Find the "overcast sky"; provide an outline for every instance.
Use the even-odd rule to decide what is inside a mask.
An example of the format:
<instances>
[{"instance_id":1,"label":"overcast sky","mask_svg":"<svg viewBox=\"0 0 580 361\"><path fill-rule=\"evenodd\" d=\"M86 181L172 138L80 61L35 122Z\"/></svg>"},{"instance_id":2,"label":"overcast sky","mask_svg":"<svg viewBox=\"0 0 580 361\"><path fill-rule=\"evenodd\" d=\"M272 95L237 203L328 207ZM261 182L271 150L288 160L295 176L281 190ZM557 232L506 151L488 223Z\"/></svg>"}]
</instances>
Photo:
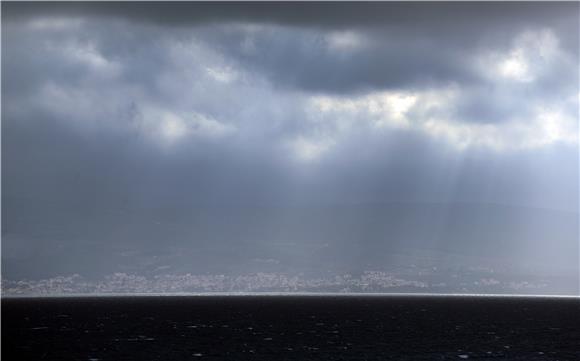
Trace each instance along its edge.
<instances>
[{"instance_id":1,"label":"overcast sky","mask_svg":"<svg viewBox=\"0 0 580 361\"><path fill-rule=\"evenodd\" d=\"M2 231L5 239L32 239L31 233L49 232L31 214L49 217L66 212L66 224L51 224L65 233L89 215L161 209L172 214L203 206L299 206L381 204L397 202L495 204L578 213L579 2L469 3L301 3L297 4L91 3L2 3Z\"/></svg>"}]
</instances>

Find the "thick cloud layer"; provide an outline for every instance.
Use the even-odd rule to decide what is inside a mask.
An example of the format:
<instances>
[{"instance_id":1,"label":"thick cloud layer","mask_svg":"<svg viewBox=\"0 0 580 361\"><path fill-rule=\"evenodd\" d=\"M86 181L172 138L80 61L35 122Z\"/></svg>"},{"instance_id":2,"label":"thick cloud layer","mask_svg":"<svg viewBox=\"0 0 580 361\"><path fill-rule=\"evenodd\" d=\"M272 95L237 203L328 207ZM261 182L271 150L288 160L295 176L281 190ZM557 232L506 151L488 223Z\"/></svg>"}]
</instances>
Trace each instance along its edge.
<instances>
[{"instance_id":1,"label":"thick cloud layer","mask_svg":"<svg viewBox=\"0 0 580 361\"><path fill-rule=\"evenodd\" d=\"M261 247L245 244L248 255L270 249L267 238L296 237L298 250L313 242L336 243L330 253L349 255L356 249L376 250L377 244L404 244L408 238L423 238L412 246L441 249L426 239L449 238L449 249L475 250L492 249L535 260L547 249L572 268L578 265L578 252L570 252L578 240L578 140L579 74L578 3L367 3L363 4L183 3L2 3L2 200L4 273L8 275L56 275L110 260L114 243L127 242L140 249L163 248L166 241L212 254L210 263L227 265L226 257L200 240L216 238L214 243L230 249L233 238L264 238ZM293 212L279 216L293 225L276 229L277 217L255 223L239 215L251 209L317 209L331 206L345 209L353 221L343 232L328 231L344 221L336 210L335 219L313 218L313 224L301 226ZM367 225L361 216L378 205L396 210L402 204L413 205L400 222L439 229L429 235ZM454 222L478 226L437 228L420 213L434 204L457 216ZM503 224L503 238L482 226L482 205L506 206L509 222L489 221L488 229ZM521 220L532 219L549 232L528 242L513 237L530 237ZM78 256L73 249L89 249L88 244L101 244L106 251L92 256ZM44 258L43 265L25 273L22 259ZM208 230L188 217L203 208ZM229 222L218 214L230 214L231 232L216 230ZM470 211L456 213L456 204L471 205ZM363 264L373 251L361 252L357 262ZM290 269L301 269L295 259L287 261ZM497 243L513 242L514 247L497 248ZM66 258L72 267L57 272ZM247 227L267 229L257 235ZM384 240L389 231L396 240ZM376 211L388 218L389 211Z\"/></svg>"}]
</instances>

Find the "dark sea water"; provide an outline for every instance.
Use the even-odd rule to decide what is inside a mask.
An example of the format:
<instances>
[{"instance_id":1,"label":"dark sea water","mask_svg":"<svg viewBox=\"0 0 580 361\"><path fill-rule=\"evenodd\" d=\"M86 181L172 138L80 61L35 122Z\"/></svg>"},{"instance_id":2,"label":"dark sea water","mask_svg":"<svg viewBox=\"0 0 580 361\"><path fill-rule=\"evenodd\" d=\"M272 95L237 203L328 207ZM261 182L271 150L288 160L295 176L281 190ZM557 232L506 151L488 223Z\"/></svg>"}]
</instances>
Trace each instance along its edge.
<instances>
[{"instance_id":1,"label":"dark sea water","mask_svg":"<svg viewBox=\"0 0 580 361\"><path fill-rule=\"evenodd\" d=\"M372 296L142 296L138 297L88 297L2 299L2 360L303 360L580 360L580 299L558 298L486 297Z\"/></svg>"}]
</instances>

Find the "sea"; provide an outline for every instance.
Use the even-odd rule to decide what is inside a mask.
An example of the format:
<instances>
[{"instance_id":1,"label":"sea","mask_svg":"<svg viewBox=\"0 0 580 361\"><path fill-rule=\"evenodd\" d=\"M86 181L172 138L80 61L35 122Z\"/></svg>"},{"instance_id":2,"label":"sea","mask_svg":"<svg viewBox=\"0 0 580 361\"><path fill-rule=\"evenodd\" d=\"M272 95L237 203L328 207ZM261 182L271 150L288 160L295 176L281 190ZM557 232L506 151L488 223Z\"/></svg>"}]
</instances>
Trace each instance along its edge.
<instances>
[{"instance_id":1,"label":"sea","mask_svg":"<svg viewBox=\"0 0 580 361\"><path fill-rule=\"evenodd\" d=\"M467 360L563 360L580 361L580 297L452 295L314 294L240 294L212 295L136 295L45 297L11 297L1 299L1 360L84 360L88 361L155 360Z\"/></svg>"}]
</instances>

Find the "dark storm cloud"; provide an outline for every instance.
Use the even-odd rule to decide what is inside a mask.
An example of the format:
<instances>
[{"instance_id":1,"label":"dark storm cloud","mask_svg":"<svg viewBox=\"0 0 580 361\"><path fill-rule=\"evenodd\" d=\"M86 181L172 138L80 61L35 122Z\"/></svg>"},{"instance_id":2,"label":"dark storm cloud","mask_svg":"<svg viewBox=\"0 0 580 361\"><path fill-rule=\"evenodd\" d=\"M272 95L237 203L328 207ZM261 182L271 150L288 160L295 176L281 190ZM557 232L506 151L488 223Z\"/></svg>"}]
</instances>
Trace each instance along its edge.
<instances>
[{"instance_id":1,"label":"dark storm cloud","mask_svg":"<svg viewBox=\"0 0 580 361\"><path fill-rule=\"evenodd\" d=\"M16 20L32 16L107 16L152 22L167 25L185 25L229 21L272 23L301 26L322 27L385 26L416 25L437 28L453 27L457 24L462 25L468 24L473 27L495 25L510 26L514 23L532 24L539 21L553 23L556 18L568 16L578 8L577 4L566 2L529 2L525 3L511 2L488 4L475 2L453 3L414 2L364 3L342 2L338 3L320 2L299 3L279 2L221 2L217 4L212 2L146 2L137 4L126 2L28 2L5 4L5 16Z\"/></svg>"},{"instance_id":2,"label":"dark storm cloud","mask_svg":"<svg viewBox=\"0 0 580 361\"><path fill-rule=\"evenodd\" d=\"M2 236L9 264L3 271L26 274L25 263L31 274L118 270L117 244L160 254L167 245L200 251L192 256L199 270L213 269L265 252L283 253L276 243L294 242L296 248L284 255L295 270L311 244L330 244L328 252L347 262L364 264L371 253L410 242L423 246L468 250L472 253L510 248L509 237L519 239L510 256L526 246L525 236L535 232L528 251L536 257L554 243L569 245L578 238L573 218L578 209L578 150L577 145L578 95L578 3L216 3L2 3ZM451 209L445 227L429 220L434 214L443 217L438 205L474 205L470 211ZM508 205L505 221L476 210L478 204ZM576 253L556 249L554 255L573 267ZM477 225L478 236L458 224ZM522 226L533 218L533 232Z\"/></svg>"},{"instance_id":3,"label":"dark storm cloud","mask_svg":"<svg viewBox=\"0 0 580 361\"><path fill-rule=\"evenodd\" d=\"M490 42L496 47L506 47L517 31L528 28L552 28L557 32L567 51L577 60L578 48L577 22L578 4L574 3L450 3L295 3L178 3L127 3L24 3L5 6L5 19L20 21L40 16L72 16L94 18L107 17L166 27L184 27L227 23L242 24L248 23L295 27L315 31L297 37L280 30L258 36L255 46L257 51L249 53L242 50L244 32L231 31L220 39L220 29L212 29L205 39L218 42L225 52L235 57L245 65L267 74L275 84L326 92L349 92L380 88L394 88L420 86L435 82L473 82L478 78L464 58L484 43ZM323 32L331 30L359 30L372 41L368 48L340 55L326 47L317 29Z\"/></svg>"}]
</instances>

